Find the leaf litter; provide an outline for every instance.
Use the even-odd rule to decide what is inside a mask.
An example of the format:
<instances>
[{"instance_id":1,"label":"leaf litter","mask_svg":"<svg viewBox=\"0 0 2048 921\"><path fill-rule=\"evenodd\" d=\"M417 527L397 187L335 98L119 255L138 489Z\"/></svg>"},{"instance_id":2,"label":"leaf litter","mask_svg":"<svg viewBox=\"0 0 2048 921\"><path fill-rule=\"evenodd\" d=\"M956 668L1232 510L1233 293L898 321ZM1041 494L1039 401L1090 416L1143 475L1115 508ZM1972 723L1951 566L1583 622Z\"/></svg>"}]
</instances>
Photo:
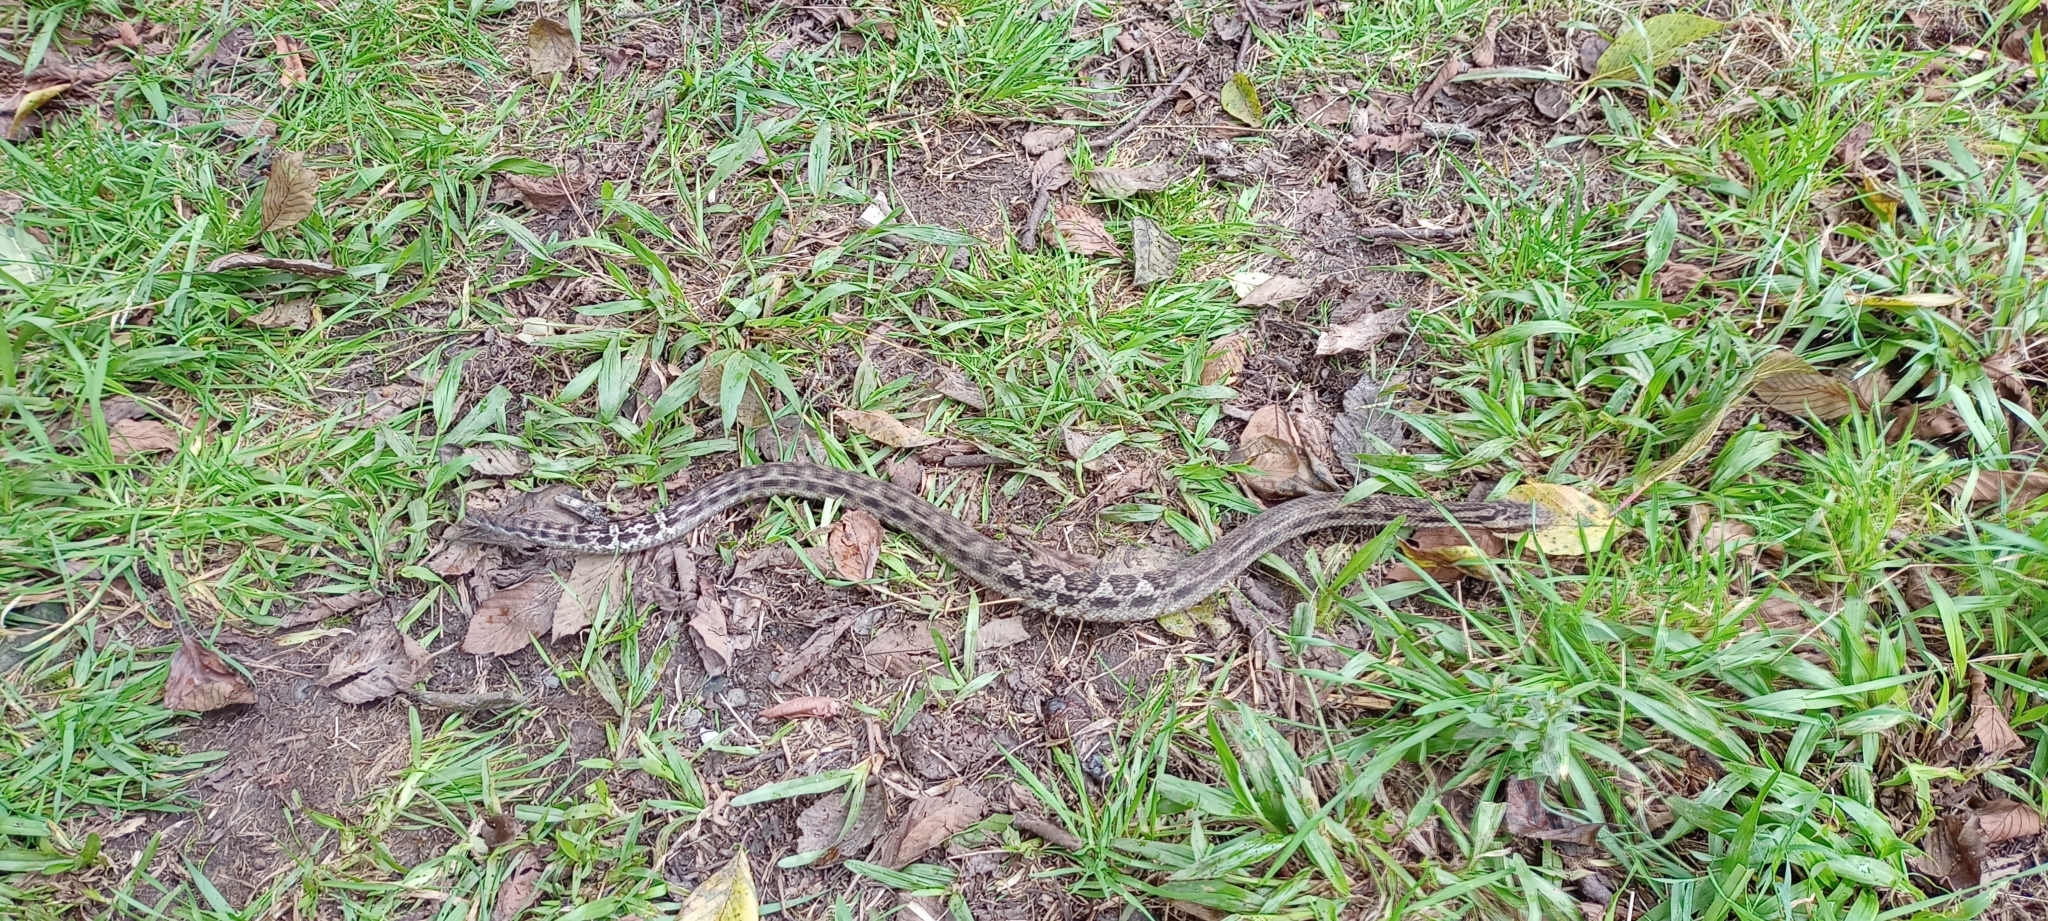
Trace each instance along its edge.
<instances>
[{"instance_id":1,"label":"leaf litter","mask_svg":"<svg viewBox=\"0 0 2048 921\"><path fill-rule=\"evenodd\" d=\"M427 652L414 640L386 622L359 634L335 653L319 682L343 703L359 705L390 697L401 692L428 675L430 666Z\"/></svg>"},{"instance_id":2,"label":"leaf litter","mask_svg":"<svg viewBox=\"0 0 2048 921\"><path fill-rule=\"evenodd\" d=\"M163 705L171 710L207 712L231 705L257 703L254 686L239 672L227 665L225 660L195 637L187 635L180 638L179 646L172 656L164 690Z\"/></svg>"}]
</instances>

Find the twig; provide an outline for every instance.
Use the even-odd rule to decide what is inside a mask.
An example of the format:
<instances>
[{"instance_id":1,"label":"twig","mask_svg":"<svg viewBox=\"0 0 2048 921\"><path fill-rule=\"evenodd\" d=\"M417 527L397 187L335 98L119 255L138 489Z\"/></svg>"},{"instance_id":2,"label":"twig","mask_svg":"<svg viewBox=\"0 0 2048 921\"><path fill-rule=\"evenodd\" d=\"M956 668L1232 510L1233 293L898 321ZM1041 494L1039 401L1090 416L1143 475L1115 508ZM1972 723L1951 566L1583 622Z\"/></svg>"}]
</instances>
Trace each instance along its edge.
<instances>
[{"instance_id":1,"label":"twig","mask_svg":"<svg viewBox=\"0 0 2048 921\"><path fill-rule=\"evenodd\" d=\"M1039 185L1035 190L1035 195L1027 219L1027 225L1018 241L1019 248L1026 253L1035 251L1038 240L1039 229L1044 220L1049 204L1051 189Z\"/></svg>"},{"instance_id":2,"label":"twig","mask_svg":"<svg viewBox=\"0 0 2048 921\"><path fill-rule=\"evenodd\" d=\"M482 712L531 706L535 701L518 693L506 691L465 694L440 692L421 689L407 689L403 692L422 707L463 712Z\"/></svg>"},{"instance_id":3,"label":"twig","mask_svg":"<svg viewBox=\"0 0 2048 921\"><path fill-rule=\"evenodd\" d=\"M1025 815L1015 815L1011 822L1012 827L1038 837L1050 844L1072 851L1079 851L1084 847L1083 843L1078 837L1052 821Z\"/></svg>"},{"instance_id":4,"label":"twig","mask_svg":"<svg viewBox=\"0 0 2048 921\"><path fill-rule=\"evenodd\" d=\"M1092 150L1105 150L1119 142L1133 132L1158 109L1171 99L1192 75L1195 67L1191 64L1184 67L1172 81L1155 93L1153 97L1119 128L1102 138L1088 142Z\"/></svg>"},{"instance_id":5,"label":"twig","mask_svg":"<svg viewBox=\"0 0 2048 921\"><path fill-rule=\"evenodd\" d=\"M997 456L984 453L980 454L956 455L944 458L941 462L942 467L953 469L985 467L1014 464L1016 462Z\"/></svg>"},{"instance_id":6,"label":"twig","mask_svg":"<svg viewBox=\"0 0 2048 921\"><path fill-rule=\"evenodd\" d=\"M1371 242L1441 242L1460 238L1469 235L1474 228L1470 222L1446 227L1401 227L1397 226L1370 228L1360 231L1358 235L1361 239Z\"/></svg>"}]
</instances>

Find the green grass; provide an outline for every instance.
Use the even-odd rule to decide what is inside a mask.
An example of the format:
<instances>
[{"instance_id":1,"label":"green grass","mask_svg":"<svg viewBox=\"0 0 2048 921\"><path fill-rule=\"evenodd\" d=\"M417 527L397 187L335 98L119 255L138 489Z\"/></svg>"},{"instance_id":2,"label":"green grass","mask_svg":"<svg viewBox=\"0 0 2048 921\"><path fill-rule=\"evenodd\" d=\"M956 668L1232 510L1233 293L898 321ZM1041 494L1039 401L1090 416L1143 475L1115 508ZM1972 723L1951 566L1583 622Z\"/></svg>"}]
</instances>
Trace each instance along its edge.
<instances>
[{"instance_id":1,"label":"green grass","mask_svg":"<svg viewBox=\"0 0 2048 921\"><path fill-rule=\"evenodd\" d=\"M921 1L861 10L860 46L777 46L787 22L733 22L730 10L561 11L592 50L635 43L639 23L690 36L629 76L537 83L523 72L526 12L501 4L274 3L225 21L185 4L141 5L172 37L24 143L0 143L0 187L22 198L9 224L49 236L51 259L32 284L0 283L0 566L0 914L40 917L474 916L490 907L514 857L470 837L484 817L508 813L553 854L537 906L592 918L671 911L682 892L675 854L699 841L725 793L768 801L859 788L866 773L784 776L767 788L707 784L698 766L715 752L747 759L782 745L716 715L690 723L662 664L696 655L646 604L616 613L535 671L608 701L607 754L577 763L538 712L411 719L404 761L343 810L292 809L296 840L266 877L224 885L159 825L113 839L120 822L194 809L189 783L222 753L185 750L182 718L159 705L169 657L140 618L196 633L265 629L318 593L397 584L413 599L401 623L437 649L452 587L420 566L471 483L440 449L490 443L532 453L534 484L655 492L698 459L760 458L747 401L808 426L834 463L875 473L901 453L834 425L835 407L880 411L1016 461L1015 472L943 497L963 517L1025 530L1072 518L1097 482L1059 448L1064 429L1103 434L1168 471L1161 484L1086 525L1118 538L1155 519L1197 545L1251 508L1224 464L1233 425L1199 374L1211 342L1251 325L1224 276L1307 244L1269 231L1287 189L1224 186L1197 172L1154 196L1089 203L1120 239L1145 215L1187 246L1174 280L1139 291L1116 259L978 243L902 216L870 229L856 216L948 132L982 132L1001 119L1115 124L1125 113L1079 67L1129 26L1108 6ZM1743 7L1752 23L1703 43L1674 89L1584 92L1591 128L1569 157L1545 138L1428 152L1372 179L1375 194L1432 217L1470 208L1479 231L1452 249L1413 248L1389 268L1427 278L1442 294L1413 315L1422 363L1408 453L1362 459L1377 488L1440 495L1502 477L1628 497L1629 538L1584 560L1503 558L1457 589L1369 578L1402 551L1390 535L1274 567L1307 593L1279 641L1308 695L1291 710L1249 706L1250 661L1190 652L1117 714L1116 747L1099 778L1066 753L1020 752L1003 767L1079 838L1071 853L996 824L979 830L1081 898L1271 918L1575 917L1589 867L1651 919L2024 917L2020 895L1933 887L1908 865L1957 789L2043 806L2048 521L2033 507L1972 506L1950 490L1977 470L2032 470L2048 432L1984 367L1996 354L2039 354L2048 320L2038 247L2044 147L2039 69L2003 63L1931 86L1929 55L1899 50L1902 7L1821 0ZM1404 94L1470 45L1492 14L1617 25L1615 9L1408 3L1319 8L1314 22L1258 33L1249 68L1284 127L1290 92L1339 81ZM1954 412L1955 437L1895 440L1871 411L1826 424L1741 401L1743 372L1780 344L1830 371L1886 373L1890 406ZM930 678L863 705L883 727L987 702L996 667L971 638ZM878 887L943 893L964 913L971 889L937 853L902 873L857 866L846 893L780 891L792 916L854 916ZM112 22L103 4L42 3L0 13L0 65L14 68ZM288 233L258 234L261 172L276 150L302 151L323 177L317 213ZM544 217L492 200L509 176L578 165L605 183L571 215ZM1557 815L1601 826L1590 853L1516 835L1506 823L1508 782L1534 777ZM1989 762L1942 754L1971 737L1970 671L1985 673L2025 745ZM131 397L175 420L182 447L144 462L117 457L106 416ZM959 584L916 545L891 537L878 572L889 590L937 609ZM933 397L906 364L862 351L884 323L895 348L960 370L990 397L985 411ZM197 271L217 255L248 249L346 266L345 279L227 277ZM1834 150L1862 122L1898 219L1871 222ZM738 546L809 540L834 512L777 502ZM1756 531L1750 548L1704 552L1684 534L1693 505ZM395 382L423 388L420 404L368 426L352 422L363 391ZM314 82L286 91L269 62L272 34L303 41ZM318 308L310 331L261 330L243 318L300 297ZM1710 282L1667 301L1654 279L1667 262L1713 268ZM1958 306L1899 310L1861 304L1861 294L1960 294ZM241 23L255 38L241 64L192 65ZM1796 601L1802 627L1759 627L1764 597ZM1002 512L1030 485L1051 501L1026 523ZM1225 5L1193 4L1177 27L1202 35ZM276 123L268 141L225 130L252 111Z\"/></svg>"}]
</instances>

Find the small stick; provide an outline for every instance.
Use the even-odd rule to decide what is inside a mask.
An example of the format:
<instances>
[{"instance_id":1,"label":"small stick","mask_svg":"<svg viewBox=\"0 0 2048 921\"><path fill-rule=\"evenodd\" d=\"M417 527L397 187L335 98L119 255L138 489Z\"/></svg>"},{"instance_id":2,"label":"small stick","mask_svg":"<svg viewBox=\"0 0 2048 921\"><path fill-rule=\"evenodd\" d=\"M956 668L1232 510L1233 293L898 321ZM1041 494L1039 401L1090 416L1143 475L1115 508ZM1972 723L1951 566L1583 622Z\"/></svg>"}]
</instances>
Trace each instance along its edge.
<instances>
[{"instance_id":1,"label":"small stick","mask_svg":"<svg viewBox=\"0 0 2048 921\"><path fill-rule=\"evenodd\" d=\"M1447 227L1388 227L1368 228L1359 232L1360 239L1372 242L1438 242L1452 240L1469 235L1474 228L1470 222Z\"/></svg>"},{"instance_id":2,"label":"small stick","mask_svg":"<svg viewBox=\"0 0 2048 921\"><path fill-rule=\"evenodd\" d=\"M1128 136L1177 92L1191 76L1195 67L1191 64L1184 67L1174 79L1160 90L1128 120L1116 130L1101 139L1088 142L1092 150L1105 150Z\"/></svg>"},{"instance_id":3,"label":"small stick","mask_svg":"<svg viewBox=\"0 0 2048 921\"><path fill-rule=\"evenodd\" d=\"M1018 241L1019 248L1025 252L1034 252L1038 241L1039 230L1049 206L1050 189L1041 186L1035 188L1035 196L1027 218L1027 225Z\"/></svg>"}]
</instances>

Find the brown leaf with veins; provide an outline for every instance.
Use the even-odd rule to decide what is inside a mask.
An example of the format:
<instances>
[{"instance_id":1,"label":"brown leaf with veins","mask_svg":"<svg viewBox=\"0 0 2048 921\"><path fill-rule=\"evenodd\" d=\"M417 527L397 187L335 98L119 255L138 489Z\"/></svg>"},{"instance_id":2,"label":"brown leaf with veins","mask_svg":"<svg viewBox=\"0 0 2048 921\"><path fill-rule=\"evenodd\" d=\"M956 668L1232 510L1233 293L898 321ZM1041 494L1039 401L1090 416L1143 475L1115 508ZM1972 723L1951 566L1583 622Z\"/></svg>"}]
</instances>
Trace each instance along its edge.
<instances>
[{"instance_id":1,"label":"brown leaf with veins","mask_svg":"<svg viewBox=\"0 0 2048 921\"><path fill-rule=\"evenodd\" d=\"M1585 846L1594 846L1601 825L1581 823L1553 813L1542 803L1542 786L1539 780L1518 778L1508 781L1506 808L1504 812L1504 828L1515 836L1543 840L1566 841Z\"/></svg>"},{"instance_id":2,"label":"brown leaf with veins","mask_svg":"<svg viewBox=\"0 0 2048 921\"><path fill-rule=\"evenodd\" d=\"M1138 167L1124 168L1097 168L1089 174L1089 184L1096 192L1110 199L1119 200L1126 199L1140 192L1158 191L1167 187L1176 177L1176 170L1169 163L1159 162Z\"/></svg>"},{"instance_id":3,"label":"brown leaf with veins","mask_svg":"<svg viewBox=\"0 0 2048 921\"><path fill-rule=\"evenodd\" d=\"M865 581L873 578L883 536L882 526L875 516L863 510L854 510L847 513L830 528L826 536L826 545L834 568L842 578L852 581Z\"/></svg>"},{"instance_id":4,"label":"brown leaf with veins","mask_svg":"<svg viewBox=\"0 0 2048 921\"><path fill-rule=\"evenodd\" d=\"M539 884L545 874L546 866L536 851L529 849L521 852L498 889L491 914L492 921L511 921L533 905L540 895Z\"/></svg>"},{"instance_id":5,"label":"brown leaf with veins","mask_svg":"<svg viewBox=\"0 0 2048 921\"><path fill-rule=\"evenodd\" d=\"M1411 540L1403 544L1406 555L1440 584L1448 584L1469 575L1478 575L1480 570L1461 564L1499 558L1505 553L1505 541L1492 531L1469 529L1469 536L1452 527L1422 527L1416 529ZM1395 563L1388 577L1393 581L1421 581L1413 569L1404 563Z\"/></svg>"},{"instance_id":6,"label":"brown leaf with veins","mask_svg":"<svg viewBox=\"0 0 2048 921\"><path fill-rule=\"evenodd\" d=\"M137 455L176 451L182 441L177 433L162 422L148 419L124 419L114 422L109 429L109 448L116 459L125 461Z\"/></svg>"},{"instance_id":7,"label":"brown leaf with veins","mask_svg":"<svg viewBox=\"0 0 2048 921\"><path fill-rule=\"evenodd\" d=\"M1273 306L1297 300L1309 294L1314 286L1306 280L1284 275L1265 275L1261 273L1244 273L1232 279L1232 283L1240 289L1239 306Z\"/></svg>"},{"instance_id":8,"label":"brown leaf with veins","mask_svg":"<svg viewBox=\"0 0 2048 921\"><path fill-rule=\"evenodd\" d=\"M1103 222L1084 207L1076 204L1061 203L1054 206L1054 223L1065 249L1080 255L1121 255L1121 251Z\"/></svg>"},{"instance_id":9,"label":"brown leaf with veins","mask_svg":"<svg viewBox=\"0 0 2048 921\"><path fill-rule=\"evenodd\" d=\"M553 620L554 610L561 596L561 587L550 574L541 573L498 591L479 604L471 620L461 648L468 655L504 656L523 649L535 638L549 630Z\"/></svg>"},{"instance_id":10,"label":"brown leaf with veins","mask_svg":"<svg viewBox=\"0 0 2048 921\"><path fill-rule=\"evenodd\" d=\"M1847 416L1857 408L1856 398L1847 385L1839 380L1817 371L1797 370L1757 378L1753 391L1760 401L1774 409L1793 414L1808 413L1823 421L1833 421Z\"/></svg>"},{"instance_id":11,"label":"brown leaf with veins","mask_svg":"<svg viewBox=\"0 0 2048 921\"><path fill-rule=\"evenodd\" d=\"M568 28L556 20L544 17L536 20L528 31L529 70L535 77L566 73L573 63L578 51L574 37Z\"/></svg>"},{"instance_id":12,"label":"brown leaf with veins","mask_svg":"<svg viewBox=\"0 0 2048 921\"><path fill-rule=\"evenodd\" d=\"M1323 356L1366 351L1391 334L1404 328L1410 308L1401 307L1377 311L1333 327L1319 335L1316 347L1316 355Z\"/></svg>"},{"instance_id":13,"label":"brown leaf with veins","mask_svg":"<svg viewBox=\"0 0 2048 921\"><path fill-rule=\"evenodd\" d=\"M1978 808L1976 814L1988 844L1996 844L2015 839L2039 834L2043 827L2042 817L2038 811L2031 806L2007 799L1998 799Z\"/></svg>"},{"instance_id":14,"label":"brown leaf with veins","mask_svg":"<svg viewBox=\"0 0 2048 921\"><path fill-rule=\"evenodd\" d=\"M2033 402L2024 378L2016 372L2016 353L2008 351L1985 361L1982 368L1993 384L1994 392L2002 398L2016 405L2029 414L2033 414Z\"/></svg>"},{"instance_id":15,"label":"brown leaf with veins","mask_svg":"<svg viewBox=\"0 0 2048 921\"><path fill-rule=\"evenodd\" d=\"M1934 823L1929 833L1918 843L1924 856L1909 859L1908 863L1913 869L1938 881L1953 891L1974 887L1981 882L1989 847L1977 815L1948 814Z\"/></svg>"},{"instance_id":16,"label":"brown leaf with veins","mask_svg":"<svg viewBox=\"0 0 2048 921\"><path fill-rule=\"evenodd\" d=\"M731 669L734 651L729 635L728 615L724 606L713 594L711 584L700 582L699 592L695 602L695 612L687 624L688 630L696 643L707 677L720 677Z\"/></svg>"},{"instance_id":17,"label":"brown leaf with veins","mask_svg":"<svg viewBox=\"0 0 2048 921\"><path fill-rule=\"evenodd\" d=\"M1202 366L1199 381L1202 386L1229 385L1244 368L1250 340L1245 333L1239 332L1221 338L1211 345Z\"/></svg>"},{"instance_id":18,"label":"brown leaf with veins","mask_svg":"<svg viewBox=\"0 0 2048 921\"><path fill-rule=\"evenodd\" d=\"M399 631L393 624L385 623L365 631L335 653L319 683L329 689L336 699L349 704L363 704L387 698L404 690L429 674L428 654L415 640Z\"/></svg>"},{"instance_id":19,"label":"brown leaf with veins","mask_svg":"<svg viewBox=\"0 0 2048 921\"><path fill-rule=\"evenodd\" d=\"M1026 154L1036 157L1054 149L1066 146L1077 135L1073 127L1040 127L1027 132L1018 140Z\"/></svg>"},{"instance_id":20,"label":"brown leaf with veins","mask_svg":"<svg viewBox=\"0 0 2048 921\"><path fill-rule=\"evenodd\" d=\"M1226 459L1228 463L1248 465L1261 473L1244 476L1245 485L1254 493L1269 500L1279 500L1317 493L1339 491L1332 477L1308 446L1313 443L1327 444L1328 434L1317 421L1302 414L1292 413L1279 404L1269 404L1256 411L1247 423L1236 448Z\"/></svg>"},{"instance_id":21,"label":"brown leaf with veins","mask_svg":"<svg viewBox=\"0 0 2048 921\"><path fill-rule=\"evenodd\" d=\"M296 152L281 152L274 159L268 171L260 211L259 232L268 233L289 230L314 212L319 182L318 172L303 166L303 154Z\"/></svg>"},{"instance_id":22,"label":"brown leaf with veins","mask_svg":"<svg viewBox=\"0 0 2048 921\"><path fill-rule=\"evenodd\" d=\"M2048 493L2048 471L1979 470L1964 478L1952 482L1946 487L1950 493L1961 496L1967 488L1969 501L1972 505L2008 502L2015 508L2027 506Z\"/></svg>"},{"instance_id":23,"label":"brown leaf with veins","mask_svg":"<svg viewBox=\"0 0 2048 921\"><path fill-rule=\"evenodd\" d=\"M1973 733L1982 751L1989 756L1995 756L2021 747L2022 741L2010 726L2006 716L1989 688L1987 675L1979 669L1971 669L1970 674L1970 701Z\"/></svg>"},{"instance_id":24,"label":"brown leaf with veins","mask_svg":"<svg viewBox=\"0 0 2048 921\"><path fill-rule=\"evenodd\" d=\"M551 638L557 640L577 633L588 627L606 606L615 611L624 605L625 575L625 557L611 555L581 554L577 557L556 606L551 628Z\"/></svg>"},{"instance_id":25,"label":"brown leaf with veins","mask_svg":"<svg viewBox=\"0 0 2048 921\"><path fill-rule=\"evenodd\" d=\"M173 654L164 691L164 705L171 710L206 712L234 704L254 704L257 698L252 685L243 675L229 667L219 655L205 646L196 637L182 636L179 647Z\"/></svg>"},{"instance_id":26,"label":"brown leaf with veins","mask_svg":"<svg viewBox=\"0 0 2048 921\"><path fill-rule=\"evenodd\" d=\"M876 862L892 869L900 869L916 861L933 848L979 821L987 812L987 801L964 782L942 796L924 796L914 801L906 812L904 821L895 834L881 843Z\"/></svg>"},{"instance_id":27,"label":"brown leaf with veins","mask_svg":"<svg viewBox=\"0 0 2048 921\"><path fill-rule=\"evenodd\" d=\"M1044 192L1056 191L1072 182L1073 172L1066 148L1055 148L1040 155L1034 160L1030 172L1031 185L1035 191Z\"/></svg>"},{"instance_id":28,"label":"brown leaf with veins","mask_svg":"<svg viewBox=\"0 0 2048 921\"><path fill-rule=\"evenodd\" d=\"M940 394L977 410L986 410L988 406L987 396L978 384L959 369L940 364L937 371L937 379L933 386Z\"/></svg>"}]
</instances>

